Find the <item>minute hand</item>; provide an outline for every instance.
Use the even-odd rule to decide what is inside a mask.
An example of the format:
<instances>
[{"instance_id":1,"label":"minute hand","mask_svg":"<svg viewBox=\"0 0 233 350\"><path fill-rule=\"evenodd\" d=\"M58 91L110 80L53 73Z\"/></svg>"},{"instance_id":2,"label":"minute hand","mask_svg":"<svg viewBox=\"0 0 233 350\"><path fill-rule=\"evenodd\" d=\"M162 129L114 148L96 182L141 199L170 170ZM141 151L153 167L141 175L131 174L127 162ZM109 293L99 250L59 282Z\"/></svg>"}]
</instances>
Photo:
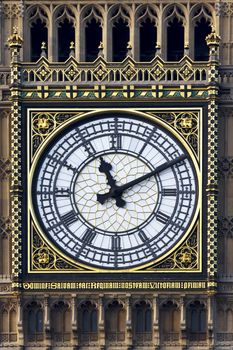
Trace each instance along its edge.
<instances>
[{"instance_id":1,"label":"minute hand","mask_svg":"<svg viewBox=\"0 0 233 350\"><path fill-rule=\"evenodd\" d=\"M157 168L150 172L140 177L125 184L121 186L117 186L116 191L115 189L115 194L120 195L126 190L143 181L172 166L178 163L186 158L186 155L181 155L175 159L165 163L157 167Z\"/></svg>"}]
</instances>

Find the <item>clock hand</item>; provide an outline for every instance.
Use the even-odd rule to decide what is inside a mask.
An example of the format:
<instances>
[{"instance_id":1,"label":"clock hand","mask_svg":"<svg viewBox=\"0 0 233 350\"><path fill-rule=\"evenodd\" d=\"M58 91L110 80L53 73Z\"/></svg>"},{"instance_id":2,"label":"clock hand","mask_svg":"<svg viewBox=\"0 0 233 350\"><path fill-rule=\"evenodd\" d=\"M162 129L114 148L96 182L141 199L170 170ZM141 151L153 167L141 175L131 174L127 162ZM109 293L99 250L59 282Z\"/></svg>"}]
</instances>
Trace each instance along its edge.
<instances>
[{"instance_id":1,"label":"clock hand","mask_svg":"<svg viewBox=\"0 0 233 350\"><path fill-rule=\"evenodd\" d=\"M110 187L110 191L114 191L116 188L116 181L112 176L110 172L111 168L112 170L112 165L104 160L103 157L100 157L100 162L99 171L105 174L107 179L107 183ZM119 207L123 207L126 203L122 198L118 196L118 197L114 198L116 199L116 205ZM103 204L101 194L97 194L97 201L98 201L102 204Z\"/></svg>"},{"instance_id":2,"label":"clock hand","mask_svg":"<svg viewBox=\"0 0 233 350\"><path fill-rule=\"evenodd\" d=\"M144 175L140 176L140 177L125 184L120 186L116 186L111 188L110 191L104 194L97 194L97 200L102 204L109 198L117 198L121 197L122 193L126 190L143 181L170 167L171 167L177 163L178 163L186 158L186 155L182 155L178 157L177 158L170 161L162 164L152 171Z\"/></svg>"},{"instance_id":3,"label":"clock hand","mask_svg":"<svg viewBox=\"0 0 233 350\"><path fill-rule=\"evenodd\" d=\"M99 170L100 172L105 174L107 179L107 183L110 187L114 187L116 183L116 181L113 177L110 172L111 169L112 171L112 165L104 160L103 157L100 157L100 163Z\"/></svg>"}]
</instances>

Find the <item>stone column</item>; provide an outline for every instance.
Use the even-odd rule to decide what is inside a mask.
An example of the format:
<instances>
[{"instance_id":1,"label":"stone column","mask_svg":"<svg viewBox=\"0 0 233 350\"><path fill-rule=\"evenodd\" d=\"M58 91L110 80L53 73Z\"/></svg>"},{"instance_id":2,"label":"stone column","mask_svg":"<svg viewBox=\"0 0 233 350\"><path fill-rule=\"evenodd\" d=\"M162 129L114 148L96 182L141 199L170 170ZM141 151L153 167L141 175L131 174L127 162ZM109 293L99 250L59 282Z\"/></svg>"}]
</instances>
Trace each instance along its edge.
<instances>
[{"instance_id":1,"label":"stone column","mask_svg":"<svg viewBox=\"0 0 233 350\"><path fill-rule=\"evenodd\" d=\"M160 342L159 329L159 299L157 294L154 294L153 301L153 344L155 348L155 349L159 349Z\"/></svg>"},{"instance_id":2,"label":"stone column","mask_svg":"<svg viewBox=\"0 0 233 350\"><path fill-rule=\"evenodd\" d=\"M45 344L48 349L51 344L51 340L50 325L50 317L49 300L49 296L47 295L45 295L44 302L44 324L45 340Z\"/></svg>"},{"instance_id":3,"label":"stone column","mask_svg":"<svg viewBox=\"0 0 233 350\"><path fill-rule=\"evenodd\" d=\"M104 349L105 345L105 335L104 318L104 312L103 297L104 297L101 293L99 296L99 316L98 320L99 336L99 340L100 348L103 349Z\"/></svg>"},{"instance_id":4,"label":"stone column","mask_svg":"<svg viewBox=\"0 0 233 350\"><path fill-rule=\"evenodd\" d=\"M181 336L181 340L182 348L185 348L187 344L186 326L186 316L185 299L184 301L185 296L181 296L180 305L180 324Z\"/></svg>"},{"instance_id":5,"label":"stone column","mask_svg":"<svg viewBox=\"0 0 233 350\"><path fill-rule=\"evenodd\" d=\"M131 299L131 294L127 294L126 297L126 340L127 348L130 349L132 348L132 316Z\"/></svg>"},{"instance_id":6,"label":"stone column","mask_svg":"<svg viewBox=\"0 0 233 350\"><path fill-rule=\"evenodd\" d=\"M208 341L210 349L214 344L214 339L213 322L213 295L209 295L208 297L207 308L208 331Z\"/></svg>"},{"instance_id":7,"label":"stone column","mask_svg":"<svg viewBox=\"0 0 233 350\"><path fill-rule=\"evenodd\" d=\"M77 323L77 307L76 294L72 294L71 298L71 302L72 324L72 344L74 347L75 348L78 344L78 340Z\"/></svg>"},{"instance_id":8,"label":"stone column","mask_svg":"<svg viewBox=\"0 0 233 350\"><path fill-rule=\"evenodd\" d=\"M20 297L18 299L18 304L17 302L18 308L18 317L17 321L18 335L18 344L19 346L23 346L24 342L23 325L23 314L22 301Z\"/></svg>"}]
</instances>

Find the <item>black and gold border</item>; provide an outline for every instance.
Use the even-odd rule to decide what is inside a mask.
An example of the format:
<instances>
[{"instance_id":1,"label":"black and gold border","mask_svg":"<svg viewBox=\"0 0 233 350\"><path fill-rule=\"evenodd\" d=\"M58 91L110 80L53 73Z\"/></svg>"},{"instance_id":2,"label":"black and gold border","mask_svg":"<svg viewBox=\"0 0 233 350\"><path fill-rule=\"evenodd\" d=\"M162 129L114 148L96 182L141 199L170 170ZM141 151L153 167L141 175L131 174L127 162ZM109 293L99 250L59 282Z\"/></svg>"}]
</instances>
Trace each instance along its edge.
<instances>
[{"instance_id":1,"label":"black and gold border","mask_svg":"<svg viewBox=\"0 0 233 350\"><path fill-rule=\"evenodd\" d=\"M193 108L136 108L96 108L92 110L80 109L55 109L51 108L43 109L34 108L28 109L27 117L28 121L28 177L29 181L28 202L28 252L29 262L27 272L36 274L47 273L110 273L127 273L132 272L143 273L152 272L162 273L167 272L171 273L184 272L202 272L202 175L202 154L201 150L202 142L202 123L203 113L202 108ZM90 267L77 262L66 256L51 243L41 229L36 219L31 202L30 185L35 167L44 149L57 133L59 133L70 124L82 118L93 116L99 113L105 113L110 111L117 111L143 116L157 122L174 134L188 151L195 166L199 184L199 197L197 205L197 209L190 228L180 242L169 252L152 263L144 265L138 268L123 270L102 270Z\"/></svg>"}]
</instances>

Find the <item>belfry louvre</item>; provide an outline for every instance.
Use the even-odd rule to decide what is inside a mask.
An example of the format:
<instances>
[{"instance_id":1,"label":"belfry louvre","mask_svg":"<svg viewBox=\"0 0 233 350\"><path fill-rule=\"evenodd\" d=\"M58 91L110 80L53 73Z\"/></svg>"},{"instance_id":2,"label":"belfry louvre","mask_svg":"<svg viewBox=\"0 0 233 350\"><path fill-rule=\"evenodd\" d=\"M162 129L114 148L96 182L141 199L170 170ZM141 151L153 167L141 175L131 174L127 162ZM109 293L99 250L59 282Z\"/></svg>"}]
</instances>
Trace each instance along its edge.
<instances>
[{"instance_id":1,"label":"belfry louvre","mask_svg":"<svg viewBox=\"0 0 233 350\"><path fill-rule=\"evenodd\" d=\"M181 0L113 1L62 1L2 0L0 8L0 226L0 349L85 350L175 350L231 350L233 345L233 55L233 0L208 1Z\"/></svg>"}]
</instances>

